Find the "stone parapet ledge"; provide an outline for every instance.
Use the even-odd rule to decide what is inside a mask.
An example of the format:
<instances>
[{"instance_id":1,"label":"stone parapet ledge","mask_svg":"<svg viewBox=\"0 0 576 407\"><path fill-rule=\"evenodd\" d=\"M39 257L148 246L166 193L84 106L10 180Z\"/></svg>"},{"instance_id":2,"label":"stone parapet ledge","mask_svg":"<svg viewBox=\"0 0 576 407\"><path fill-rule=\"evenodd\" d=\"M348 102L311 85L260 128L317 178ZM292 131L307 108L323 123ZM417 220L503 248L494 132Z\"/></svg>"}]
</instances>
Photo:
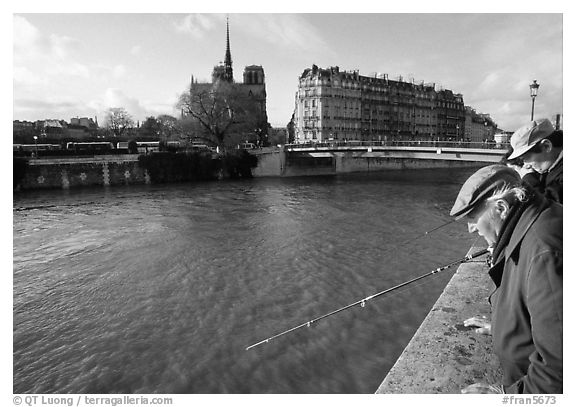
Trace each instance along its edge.
<instances>
[{"instance_id":1,"label":"stone parapet ledge","mask_svg":"<svg viewBox=\"0 0 576 407\"><path fill-rule=\"evenodd\" d=\"M497 357L493 354L491 336L476 333L473 327L464 327L463 320L473 316L485 316L490 319L490 309L488 298L495 287L487 272L488 268L485 261L485 255L460 266L409 343L375 393L417 394L460 393L461 389L475 382L483 382L491 384L499 384L501 380L501 372ZM479 251L480 247L472 247L469 253Z\"/></svg>"},{"instance_id":2,"label":"stone parapet ledge","mask_svg":"<svg viewBox=\"0 0 576 407\"><path fill-rule=\"evenodd\" d=\"M123 154L121 155L106 155L84 156L77 156L53 158L52 157L40 158L32 158L28 160L29 165L38 165L36 166L49 165L74 164L84 164L110 162L138 162L138 154Z\"/></svg>"}]
</instances>

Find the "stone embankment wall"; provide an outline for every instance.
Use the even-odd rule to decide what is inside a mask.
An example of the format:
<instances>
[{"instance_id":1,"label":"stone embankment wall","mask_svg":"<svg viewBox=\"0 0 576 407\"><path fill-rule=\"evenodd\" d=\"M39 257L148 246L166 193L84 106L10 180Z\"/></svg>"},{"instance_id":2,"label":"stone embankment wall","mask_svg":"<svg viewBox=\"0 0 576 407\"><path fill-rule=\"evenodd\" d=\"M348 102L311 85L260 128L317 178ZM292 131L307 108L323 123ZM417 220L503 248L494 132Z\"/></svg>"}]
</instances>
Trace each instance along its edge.
<instances>
[{"instance_id":1,"label":"stone embankment wall","mask_svg":"<svg viewBox=\"0 0 576 407\"><path fill-rule=\"evenodd\" d=\"M277 148L250 151L258 157L258 166L252 170L253 177L279 177L333 175L341 173L366 172L405 169L448 168L476 167L483 164L474 161L410 158L372 156L368 154L358 155L340 152L317 157L299 153L289 153ZM109 155L107 156L31 159L26 169L25 175L18 188L19 190L58 188L65 189L86 186L97 186L147 184L152 182L146 170L140 166L136 155Z\"/></svg>"},{"instance_id":2,"label":"stone embankment wall","mask_svg":"<svg viewBox=\"0 0 576 407\"><path fill-rule=\"evenodd\" d=\"M494 285L487 273L488 268L483 256L460 266L427 316L376 392L377 393L427 394L436 393L460 393L461 389L475 382L482 382L490 384L501 384L501 372L498 360L492 350L492 340L490 336L477 333L474 329L463 325L465 319L475 316L485 316L490 319L489 295L494 290ZM469 253L479 251L480 247L473 247Z\"/></svg>"},{"instance_id":3,"label":"stone embankment wall","mask_svg":"<svg viewBox=\"0 0 576 407\"><path fill-rule=\"evenodd\" d=\"M85 158L59 159L46 159L30 160L24 177L19 186L20 190L57 188L64 189L86 186L98 186L144 184L150 183L150 178L146 170L140 167L136 156L105 156Z\"/></svg>"}]
</instances>

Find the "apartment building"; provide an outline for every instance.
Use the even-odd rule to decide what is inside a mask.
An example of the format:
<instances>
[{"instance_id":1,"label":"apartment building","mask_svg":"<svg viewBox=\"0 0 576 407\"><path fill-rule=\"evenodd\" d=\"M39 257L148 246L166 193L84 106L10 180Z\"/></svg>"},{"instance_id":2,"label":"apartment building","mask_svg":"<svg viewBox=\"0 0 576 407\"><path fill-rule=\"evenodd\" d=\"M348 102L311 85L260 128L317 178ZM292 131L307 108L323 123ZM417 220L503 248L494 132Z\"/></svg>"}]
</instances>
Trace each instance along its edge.
<instances>
[{"instance_id":1,"label":"apartment building","mask_svg":"<svg viewBox=\"0 0 576 407\"><path fill-rule=\"evenodd\" d=\"M334 140L368 140L372 141L425 139L442 140L463 138L465 119L463 97L448 90L436 90L435 84L416 83L412 80L406 82L401 76L393 80L388 78L388 74L375 74L371 76L361 76L358 71L340 71L338 66L323 69L315 65L303 71L300 77L295 98L294 124L295 128L295 142L300 143Z\"/></svg>"}]
</instances>

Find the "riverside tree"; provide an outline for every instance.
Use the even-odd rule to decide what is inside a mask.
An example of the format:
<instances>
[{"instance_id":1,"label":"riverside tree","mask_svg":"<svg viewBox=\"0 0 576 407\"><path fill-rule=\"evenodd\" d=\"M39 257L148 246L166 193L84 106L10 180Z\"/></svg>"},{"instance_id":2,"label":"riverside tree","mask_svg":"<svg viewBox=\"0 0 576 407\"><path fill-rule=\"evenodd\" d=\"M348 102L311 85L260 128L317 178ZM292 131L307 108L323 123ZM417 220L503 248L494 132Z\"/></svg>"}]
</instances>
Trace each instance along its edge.
<instances>
[{"instance_id":1,"label":"riverside tree","mask_svg":"<svg viewBox=\"0 0 576 407\"><path fill-rule=\"evenodd\" d=\"M107 112L105 117L106 123L106 127L113 133L115 137L119 137L123 135L127 130L134 127L134 122L132 118L124 108L119 107L117 108L109 108Z\"/></svg>"},{"instance_id":2,"label":"riverside tree","mask_svg":"<svg viewBox=\"0 0 576 407\"><path fill-rule=\"evenodd\" d=\"M168 140L178 136L181 132L180 125L175 117L163 114L157 117L151 116L146 118L146 119L141 125L138 132L141 137Z\"/></svg>"},{"instance_id":3,"label":"riverside tree","mask_svg":"<svg viewBox=\"0 0 576 407\"><path fill-rule=\"evenodd\" d=\"M267 123L260 110L260 106L249 93L232 83L221 81L217 81L213 83L195 83L191 84L189 91L182 94L179 99L178 106L184 114L192 118L205 133L212 140L222 148L227 144L231 144L231 135L237 135L256 134L260 129L267 128Z\"/></svg>"}]
</instances>

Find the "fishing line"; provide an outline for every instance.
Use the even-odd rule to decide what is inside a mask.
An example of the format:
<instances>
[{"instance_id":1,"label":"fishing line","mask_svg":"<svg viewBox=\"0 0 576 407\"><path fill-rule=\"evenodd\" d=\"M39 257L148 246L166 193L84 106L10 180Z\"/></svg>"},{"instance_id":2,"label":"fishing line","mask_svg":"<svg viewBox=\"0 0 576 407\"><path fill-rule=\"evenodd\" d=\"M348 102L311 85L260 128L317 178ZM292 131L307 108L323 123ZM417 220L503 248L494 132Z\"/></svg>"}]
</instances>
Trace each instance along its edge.
<instances>
[{"instance_id":1,"label":"fishing line","mask_svg":"<svg viewBox=\"0 0 576 407\"><path fill-rule=\"evenodd\" d=\"M456 265L464 263L482 255L488 253L488 249L483 249L481 250L445 265L420 276L409 280L390 288L367 297L352 303L306 322L279 333L261 341L251 345L245 349L248 350L277 338L304 327L309 327L314 323L348 309L358 305L364 308L368 301L398 289L407 285L445 270Z\"/></svg>"},{"instance_id":2,"label":"fishing line","mask_svg":"<svg viewBox=\"0 0 576 407\"><path fill-rule=\"evenodd\" d=\"M456 222L456 219L450 219L450 220L442 224L422 233L421 233L416 236L412 238L410 238L386 250L385 252L386 252L393 249L392 248L396 249L400 247L404 246L417 240L424 237L445 227L451 224Z\"/></svg>"},{"instance_id":3,"label":"fishing line","mask_svg":"<svg viewBox=\"0 0 576 407\"><path fill-rule=\"evenodd\" d=\"M392 257L398 257L399 253L399 249L415 241L431 234L443 228L456 222L456 219L450 219L444 223L429 230L420 233L414 237L406 239L406 240L397 244L389 246L381 252L380 251L379 256L383 256L394 250L396 251L396 255ZM386 261L390 263L391 258Z\"/></svg>"}]
</instances>

